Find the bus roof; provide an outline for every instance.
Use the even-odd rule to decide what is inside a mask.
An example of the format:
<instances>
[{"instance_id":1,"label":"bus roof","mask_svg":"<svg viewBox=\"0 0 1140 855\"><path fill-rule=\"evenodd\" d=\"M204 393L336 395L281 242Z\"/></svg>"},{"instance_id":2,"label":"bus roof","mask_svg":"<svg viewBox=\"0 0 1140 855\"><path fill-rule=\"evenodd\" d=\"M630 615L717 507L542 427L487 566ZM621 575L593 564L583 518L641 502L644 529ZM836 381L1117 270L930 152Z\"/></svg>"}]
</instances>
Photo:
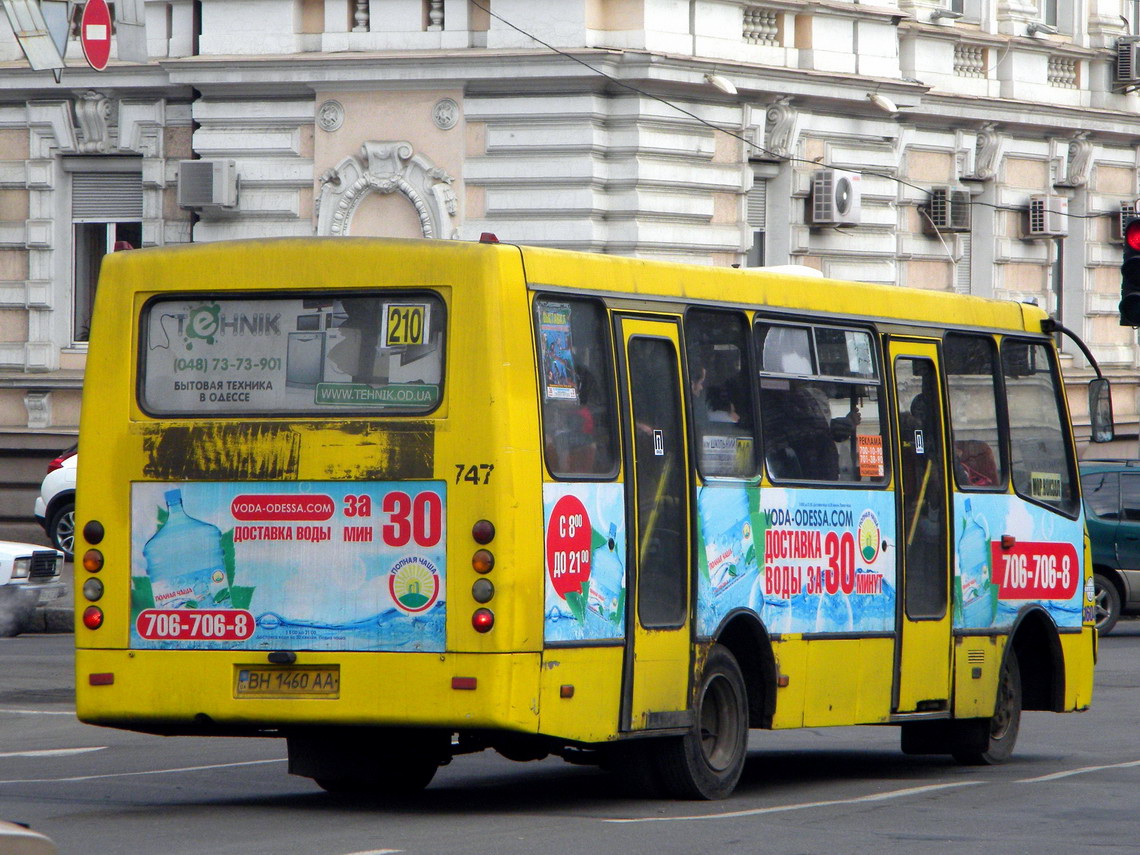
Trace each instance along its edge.
<instances>
[{"instance_id":1,"label":"bus roof","mask_svg":"<svg viewBox=\"0 0 1140 855\"><path fill-rule=\"evenodd\" d=\"M787 269L729 268L647 260L528 247L522 247L527 276L532 287L562 287L691 301L783 309L840 317L929 323L938 327L965 326L1041 332L1041 323L1048 315L1035 305L911 287L820 278Z\"/></svg>"},{"instance_id":2,"label":"bus roof","mask_svg":"<svg viewBox=\"0 0 1140 855\"><path fill-rule=\"evenodd\" d=\"M437 282L458 264L507 269L521 256L528 286L692 302L779 309L841 318L925 323L939 327L964 326L1039 332L1046 313L1034 305L910 287L819 278L785 266L776 269L719 267L507 244L444 240L336 237L288 237L191 244L115 253L105 259L105 271L134 278L148 290L181 290L206 271L202 289L228 289L217 273L238 265L253 266L269 287L297 284L297 271L304 270L312 288L353 287L377 283L376 270L392 269L392 256L397 254L402 285L421 277L407 275L410 268L424 274L422 285ZM348 250L359 255L355 267L366 281L348 281L344 266L333 267L324 261L333 255L342 257ZM153 277L154 264L162 264L172 275L165 285ZM237 249L245 261L233 258Z\"/></svg>"}]
</instances>

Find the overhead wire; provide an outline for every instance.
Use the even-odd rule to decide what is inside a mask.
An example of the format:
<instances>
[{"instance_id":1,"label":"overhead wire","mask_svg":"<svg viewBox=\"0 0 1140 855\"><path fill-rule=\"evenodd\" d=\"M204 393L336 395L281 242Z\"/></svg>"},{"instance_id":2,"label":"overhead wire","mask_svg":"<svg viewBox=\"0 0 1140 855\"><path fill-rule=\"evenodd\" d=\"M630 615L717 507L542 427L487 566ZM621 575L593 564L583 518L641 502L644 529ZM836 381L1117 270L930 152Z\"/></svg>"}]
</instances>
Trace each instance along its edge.
<instances>
[{"instance_id":1,"label":"overhead wire","mask_svg":"<svg viewBox=\"0 0 1140 855\"><path fill-rule=\"evenodd\" d=\"M576 56L555 46L513 23L478 0L468 0L471 4L520 34L556 54L578 64L616 85L663 104L715 131L736 139L758 152L776 160L803 164L816 168L828 168L850 173L892 181L901 186L925 193L931 189L910 182L895 175L868 169L839 166L823 161L810 160L789 154L785 155L773 151L738 133L715 124L670 100L616 77ZM967 204L1015 213L1024 213L1024 207L991 203L971 198ZM1053 213L1076 219L1093 219L1103 216L1114 216L1113 212L1081 214L1045 209L1049 213Z\"/></svg>"}]
</instances>

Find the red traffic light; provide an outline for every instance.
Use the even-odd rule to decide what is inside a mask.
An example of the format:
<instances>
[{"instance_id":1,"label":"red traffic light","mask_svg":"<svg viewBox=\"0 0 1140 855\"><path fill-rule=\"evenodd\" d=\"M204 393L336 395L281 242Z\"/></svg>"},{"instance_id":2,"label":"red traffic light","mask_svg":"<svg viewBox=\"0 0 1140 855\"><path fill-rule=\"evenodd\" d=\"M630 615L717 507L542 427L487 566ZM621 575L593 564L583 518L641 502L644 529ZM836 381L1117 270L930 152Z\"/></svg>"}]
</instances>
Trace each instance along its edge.
<instances>
[{"instance_id":1,"label":"red traffic light","mask_svg":"<svg viewBox=\"0 0 1140 855\"><path fill-rule=\"evenodd\" d=\"M1134 251L1140 251L1140 218L1133 218L1126 223L1124 233L1124 238L1127 249Z\"/></svg>"},{"instance_id":2,"label":"red traffic light","mask_svg":"<svg viewBox=\"0 0 1140 855\"><path fill-rule=\"evenodd\" d=\"M1126 326L1140 326L1140 218L1132 218L1124 224L1124 246L1121 267L1121 300L1119 305L1120 323Z\"/></svg>"}]
</instances>

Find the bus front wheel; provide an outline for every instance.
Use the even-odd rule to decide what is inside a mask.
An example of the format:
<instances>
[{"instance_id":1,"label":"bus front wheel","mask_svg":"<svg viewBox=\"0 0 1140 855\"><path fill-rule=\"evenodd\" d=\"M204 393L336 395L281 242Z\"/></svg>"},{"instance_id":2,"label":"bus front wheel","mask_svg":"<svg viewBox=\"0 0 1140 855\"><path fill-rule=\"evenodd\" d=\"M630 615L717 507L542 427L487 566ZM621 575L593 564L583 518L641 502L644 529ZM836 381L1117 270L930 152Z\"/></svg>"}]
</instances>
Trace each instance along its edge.
<instances>
[{"instance_id":1,"label":"bus front wheel","mask_svg":"<svg viewBox=\"0 0 1140 855\"><path fill-rule=\"evenodd\" d=\"M748 715L745 683L739 665L731 652L719 644L711 648L703 670L695 708L695 723L686 736L668 739L658 757L661 781L667 794L676 798L695 799L719 799L727 797L734 789L742 772L747 749Z\"/></svg>"},{"instance_id":2,"label":"bus front wheel","mask_svg":"<svg viewBox=\"0 0 1140 855\"><path fill-rule=\"evenodd\" d=\"M994 715L990 718L959 722L960 728L958 743L952 753L955 760L965 765L994 765L1006 762L1012 755L1018 734L1022 707L1022 689L1018 659L1011 649L1007 654L999 679L998 694Z\"/></svg>"}]
</instances>

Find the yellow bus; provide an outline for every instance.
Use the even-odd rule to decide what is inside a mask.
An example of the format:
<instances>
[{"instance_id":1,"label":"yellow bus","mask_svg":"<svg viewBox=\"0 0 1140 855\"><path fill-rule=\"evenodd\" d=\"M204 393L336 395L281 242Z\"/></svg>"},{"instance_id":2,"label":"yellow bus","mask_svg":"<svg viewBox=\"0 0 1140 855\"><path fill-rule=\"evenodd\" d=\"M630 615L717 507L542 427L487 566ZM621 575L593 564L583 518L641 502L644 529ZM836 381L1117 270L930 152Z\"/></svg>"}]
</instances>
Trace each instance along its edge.
<instances>
[{"instance_id":1,"label":"yellow bus","mask_svg":"<svg viewBox=\"0 0 1140 855\"><path fill-rule=\"evenodd\" d=\"M82 721L157 734L285 736L290 770L331 791L415 792L456 754L492 749L519 761L551 755L635 772L674 798L721 798L733 791L745 760L748 730L866 724L899 725L904 752L951 754L963 763L998 763L1011 755L1023 709L1081 711L1091 704L1096 646L1093 588L1072 436L1050 319L1032 305L763 271L691 266L500 244L490 236L479 242L328 238L243 241L116 253L103 264L87 365L78 470L77 705Z\"/></svg>"}]
</instances>

